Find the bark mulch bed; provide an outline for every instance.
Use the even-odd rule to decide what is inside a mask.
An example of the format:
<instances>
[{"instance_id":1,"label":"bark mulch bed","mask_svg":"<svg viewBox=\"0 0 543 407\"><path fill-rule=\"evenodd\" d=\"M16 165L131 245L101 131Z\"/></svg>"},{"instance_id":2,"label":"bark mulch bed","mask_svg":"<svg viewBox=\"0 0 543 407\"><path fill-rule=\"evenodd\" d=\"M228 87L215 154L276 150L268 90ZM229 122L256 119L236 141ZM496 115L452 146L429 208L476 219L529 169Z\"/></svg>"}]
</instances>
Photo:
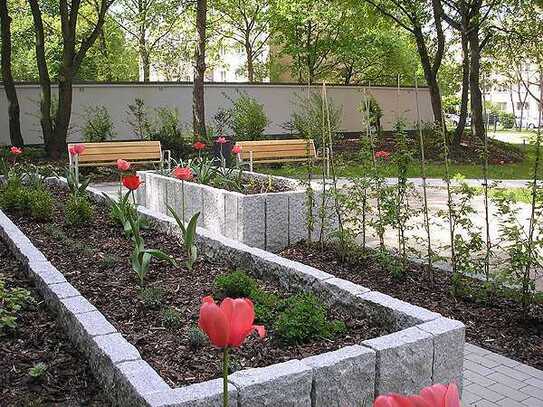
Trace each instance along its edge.
<instances>
[{"instance_id":1,"label":"bark mulch bed","mask_svg":"<svg viewBox=\"0 0 543 407\"><path fill-rule=\"evenodd\" d=\"M135 274L130 265L129 257L132 251L132 244L123 234L121 228L110 220L108 209L103 205L96 205L93 221L81 227L69 227L64 224L63 203L67 197L64 189L52 188L57 200L53 220L49 223L37 223L29 218L9 213L11 218L44 254L86 298L94 304L106 317L140 352L145 360L158 371L160 375L172 385L184 385L221 377L220 352L207 343L197 350L190 346L189 331L196 326L201 298L214 292L213 281L216 276L233 270L200 259L191 272L184 266L184 258L175 238L150 229L142 230L147 248L159 248L177 259L179 266L175 267L153 260L150 271L146 278L146 286L156 288L162 292L161 306L154 308L145 306L141 298ZM297 346L281 344L274 337L273 329L267 325L268 335L263 341L252 336L239 350L232 351L233 361L239 368L260 367L330 351L387 333L384 327L376 326L359 315L351 315L339 310L329 311L329 318L343 320L347 326L347 333L333 340L317 339L313 343ZM162 316L165 308L178 310L181 321L179 328L171 329L164 325ZM279 292L279 288L268 282L259 282L263 289L273 292ZM287 293L281 290L280 294L283 299Z\"/></svg>"},{"instance_id":2,"label":"bark mulch bed","mask_svg":"<svg viewBox=\"0 0 543 407\"><path fill-rule=\"evenodd\" d=\"M361 259L346 263L342 263L333 247L327 247L322 251L317 247L300 243L284 250L281 255L288 258L299 261L333 274L337 277L345 279L439 313L447 317L462 321L466 326L466 340L472 343L525 363L539 369L543 369L543 304L536 304L531 311L530 319L526 320L519 305L513 301L501 296L486 302L467 296L463 298L455 298L451 293L451 274L436 272L436 284L432 287L427 274L421 266L411 265L406 277L402 280L394 279L388 271L382 269L373 259ZM474 287L481 287L481 282L466 277L466 282Z\"/></svg>"},{"instance_id":3,"label":"bark mulch bed","mask_svg":"<svg viewBox=\"0 0 543 407\"><path fill-rule=\"evenodd\" d=\"M14 259L5 245L0 240L0 278L4 279L7 288L23 288L30 291L34 301L23 308L17 315L17 328L0 331L0 405L8 407L33 406L109 406L110 404L99 386L91 375L89 367L83 356L76 351L62 332L62 328L57 324L28 279L24 275L19 263ZM39 379L33 379L28 375L29 369L39 363L44 363L47 369L45 374Z\"/></svg>"}]
</instances>

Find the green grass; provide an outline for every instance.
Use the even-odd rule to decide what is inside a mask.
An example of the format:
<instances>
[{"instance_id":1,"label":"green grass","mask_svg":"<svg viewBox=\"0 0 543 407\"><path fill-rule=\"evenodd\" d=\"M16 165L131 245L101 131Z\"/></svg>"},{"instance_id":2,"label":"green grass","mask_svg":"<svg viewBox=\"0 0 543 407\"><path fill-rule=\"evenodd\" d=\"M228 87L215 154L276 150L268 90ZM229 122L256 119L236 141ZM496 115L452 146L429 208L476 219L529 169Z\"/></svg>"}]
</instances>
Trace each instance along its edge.
<instances>
[{"instance_id":1,"label":"green grass","mask_svg":"<svg viewBox=\"0 0 543 407\"><path fill-rule=\"evenodd\" d=\"M532 176L533 166L535 158L535 150L533 146L528 146L526 152L526 158L521 162L513 164L495 165L489 165L489 178L494 179L530 179ZM256 166L256 171L270 174L295 178L299 178L306 177L306 166L303 164L295 165L284 165L280 167L262 166ZM346 161L340 158L336 167L336 173L338 177L357 177L363 175L363 167L354 160ZM460 164L452 163L450 167L450 172L451 176L460 175L466 178L482 178L482 166L473 164ZM426 165L426 173L428 178L445 178L445 165L440 162L433 162ZM421 176L420 162L418 161L409 166L408 177L412 178ZM386 164L382 166L384 177L395 177L395 172L394 165ZM319 177L322 170L315 166L312 171L315 176Z\"/></svg>"}]
</instances>

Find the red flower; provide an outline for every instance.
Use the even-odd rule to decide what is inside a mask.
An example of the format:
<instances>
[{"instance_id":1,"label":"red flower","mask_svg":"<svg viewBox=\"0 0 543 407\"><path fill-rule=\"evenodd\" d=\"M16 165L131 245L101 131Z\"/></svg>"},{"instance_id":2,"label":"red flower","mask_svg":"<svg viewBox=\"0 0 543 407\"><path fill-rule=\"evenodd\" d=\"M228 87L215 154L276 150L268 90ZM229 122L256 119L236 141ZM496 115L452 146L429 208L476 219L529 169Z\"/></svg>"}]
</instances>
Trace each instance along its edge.
<instances>
[{"instance_id":1,"label":"red flower","mask_svg":"<svg viewBox=\"0 0 543 407\"><path fill-rule=\"evenodd\" d=\"M11 154L15 155L16 156L20 155L23 151L21 148L14 146L13 145L10 149Z\"/></svg>"},{"instance_id":2,"label":"red flower","mask_svg":"<svg viewBox=\"0 0 543 407\"><path fill-rule=\"evenodd\" d=\"M376 407L460 407L460 400L457 386L453 383L447 385L437 384L425 388L421 390L420 395L408 396L403 396L395 394L380 396L375 400L373 406Z\"/></svg>"},{"instance_id":3,"label":"red flower","mask_svg":"<svg viewBox=\"0 0 543 407\"><path fill-rule=\"evenodd\" d=\"M236 145L231 149L233 150L231 150L233 154L237 154L241 153L242 149L242 147L238 145Z\"/></svg>"},{"instance_id":4,"label":"red flower","mask_svg":"<svg viewBox=\"0 0 543 407\"><path fill-rule=\"evenodd\" d=\"M223 136L221 136L216 139L216 143L221 144L226 144L227 142L226 138Z\"/></svg>"},{"instance_id":5,"label":"red flower","mask_svg":"<svg viewBox=\"0 0 543 407\"><path fill-rule=\"evenodd\" d=\"M188 181L192 179L193 178L193 174L191 168L187 167L176 167L173 173L176 178L184 181Z\"/></svg>"},{"instance_id":6,"label":"red flower","mask_svg":"<svg viewBox=\"0 0 543 407\"><path fill-rule=\"evenodd\" d=\"M79 155L85 150L85 148L84 144L75 144L69 148L69 151L70 155L74 156Z\"/></svg>"},{"instance_id":7,"label":"red flower","mask_svg":"<svg viewBox=\"0 0 543 407\"><path fill-rule=\"evenodd\" d=\"M237 299L225 298L220 305L216 305L211 295L203 298L199 316L199 326L208 336L213 345L220 348L231 347L239 347L253 330L256 330L260 337L265 337L265 328L262 326L257 326L253 325L255 316L253 303L249 299L243 298Z\"/></svg>"},{"instance_id":8,"label":"red flower","mask_svg":"<svg viewBox=\"0 0 543 407\"><path fill-rule=\"evenodd\" d=\"M206 146L206 144L200 141L196 141L193 146L195 150L201 151L199 150L204 150Z\"/></svg>"},{"instance_id":9,"label":"red flower","mask_svg":"<svg viewBox=\"0 0 543 407\"><path fill-rule=\"evenodd\" d=\"M122 178L122 184L128 189L132 191L137 190L143 183L138 175L130 175Z\"/></svg>"},{"instance_id":10,"label":"red flower","mask_svg":"<svg viewBox=\"0 0 543 407\"><path fill-rule=\"evenodd\" d=\"M375 154L375 158L380 159L378 158L386 159L384 160L388 159L391 153L387 151L381 150L383 151L377 151Z\"/></svg>"},{"instance_id":11,"label":"red flower","mask_svg":"<svg viewBox=\"0 0 543 407\"><path fill-rule=\"evenodd\" d=\"M131 165L130 163L122 159L118 159L117 162L117 167L119 171L124 171L122 172L128 171Z\"/></svg>"}]
</instances>

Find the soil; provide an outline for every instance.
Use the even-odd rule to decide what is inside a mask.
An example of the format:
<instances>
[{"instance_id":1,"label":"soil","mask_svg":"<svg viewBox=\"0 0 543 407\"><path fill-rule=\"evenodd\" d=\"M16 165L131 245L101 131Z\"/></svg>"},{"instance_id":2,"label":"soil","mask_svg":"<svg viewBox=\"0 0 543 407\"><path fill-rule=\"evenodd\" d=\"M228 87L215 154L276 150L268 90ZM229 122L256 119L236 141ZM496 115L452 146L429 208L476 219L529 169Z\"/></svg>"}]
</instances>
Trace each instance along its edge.
<instances>
[{"instance_id":1,"label":"soil","mask_svg":"<svg viewBox=\"0 0 543 407\"><path fill-rule=\"evenodd\" d=\"M300 243L284 250L280 255L325 270L332 270L336 277L342 278L441 314L447 317L462 321L466 326L466 341L517 360L539 369L543 369L543 303L535 304L531 310L529 318L525 318L521 308L517 302L501 296L485 301L472 295L467 295L462 298L451 295L451 274L436 271L435 285L431 285L427 272L421 267L412 264L403 280L394 279L390 273L383 269L370 258L361 258L346 262L341 261L333 247L327 247L321 251L319 247ZM465 277L464 282L475 291L483 292L480 281Z\"/></svg>"},{"instance_id":2,"label":"soil","mask_svg":"<svg viewBox=\"0 0 543 407\"><path fill-rule=\"evenodd\" d=\"M90 373L90 369L83 356L76 351L62 332L31 283L24 275L19 263L13 258L4 244L0 240L0 251L1 277L6 283L6 288L23 288L30 291L34 301L23 308L17 315L17 328L0 332L0 405L8 407L31 406L111 406L104 394ZM27 372L38 363L44 363L47 369L45 374L39 379L32 379Z\"/></svg>"},{"instance_id":3,"label":"soil","mask_svg":"<svg viewBox=\"0 0 543 407\"><path fill-rule=\"evenodd\" d=\"M106 317L140 352L143 358L172 386L185 385L220 377L221 367L219 351L206 342L202 347L196 348L191 345L189 333L197 324L201 298L214 292L213 282L216 276L233 270L200 259L190 272L184 265L185 259L176 239L151 229L141 231L148 248L158 248L175 257L178 263L177 267L153 259L145 283L146 287L157 289L161 294L161 305L153 307L144 304L135 274L130 265L129 257L132 252L132 242L123 236L121 227L110 220L108 209L103 205L96 205L93 220L81 227L69 227L64 224L63 204L67 196L66 190L54 187L52 192L58 198L51 223L37 223L29 218L12 213L8 214L30 239L82 294L102 312ZM260 367L330 351L387 333L383 327L376 326L359 315L347 314L345 310L329 310L329 318L343 320L348 328L346 333L332 340L319 338L308 344L296 346L279 342L271 326L266 326L268 334L264 340L251 336L241 348L232 352L233 365L239 368ZM180 327L173 329L164 325L162 315L166 308L173 309L179 313ZM282 298L289 294L268 282L258 282L265 291L280 293Z\"/></svg>"}]
</instances>

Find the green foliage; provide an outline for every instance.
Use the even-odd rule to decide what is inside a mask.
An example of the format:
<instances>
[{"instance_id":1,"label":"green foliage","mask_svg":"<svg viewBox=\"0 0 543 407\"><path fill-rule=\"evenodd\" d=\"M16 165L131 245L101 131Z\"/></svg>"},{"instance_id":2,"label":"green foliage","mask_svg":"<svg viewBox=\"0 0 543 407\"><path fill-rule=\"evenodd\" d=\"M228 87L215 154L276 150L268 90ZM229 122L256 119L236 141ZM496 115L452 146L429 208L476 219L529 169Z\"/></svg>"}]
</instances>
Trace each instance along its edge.
<instances>
[{"instance_id":1,"label":"green foliage","mask_svg":"<svg viewBox=\"0 0 543 407\"><path fill-rule=\"evenodd\" d=\"M189 270L192 270L193 266L197 259L196 232L197 223L200 212L195 213L189 221L188 225L186 227L181 217L180 219L175 210L168 205L167 206L168 210L174 218L179 228L181 229L183 237L183 241L181 245L185 250L185 253L187 257L186 265Z\"/></svg>"},{"instance_id":2,"label":"green foliage","mask_svg":"<svg viewBox=\"0 0 543 407\"><path fill-rule=\"evenodd\" d=\"M123 196L120 192L118 201L112 199L110 196L104 193L103 195L109 205L110 211L110 216L113 221L119 224L123 227L124 232L127 237L131 236L132 232L132 227L129 220L130 218L134 219L134 222L138 222L140 227L142 224L142 219L138 215L135 206L130 201L131 191L127 191Z\"/></svg>"},{"instance_id":3,"label":"green foliage","mask_svg":"<svg viewBox=\"0 0 543 407\"><path fill-rule=\"evenodd\" d=\"M284 305L284 310L280 312L273 326L278 335L283 341L293 344L301 344L306 343L316 338L332 338L336 335L346 331L345 325L339 321L328 321L324 305L311 293L301 293L289 298Z\"/></svg>"},{"instance_id":4,"label":"green foliage","mask_svg":"<svg viewBox=\"0 0 543 407\"><path fill-rule=\"evenodd\" d=\"M323 100L322 95L318 92L312 92L308 99L298 96L296 102L296 108L292 115L290 126L302 137L308 139L313 139L317 148L321 148L324 135L322 127L325 118L323 116ZM341 119L342 111L341 107L335 105L329 99L328 104L330 121L330 125L333 141L337 140ZM326 116L326 123L328 118Z\"/></svg>"},{"instance_id":5,"label":"green foliage","mask_svg":"<svg viewBox=\"0 0 543 407\"><path fill-rule=\"evenodd\" d=\"M26 305L32 302L33 298L28 290L20 288L12 288L10 289L6 288L4 279L0 277L0 333L8 328L13 329L17 327L17 313Z\"/></svg>"},{"instance_id":6,"label":"green foliage","mask_svg":"<svg viewBox=\"0 0 543 407\"><path fill-rule=\"evenodd\" d=\"M215 287L219 290L223 297L238 298L251 298L252 294L257 288L257 284L255 280L244 272L240 270L236 270L236 271L226 274L219 275L215 280Z\"/></svg>"},{"instance_id":7,"label":"green foliage","mask_svg":"<svg viewBox=\"0 0 543 407\"><path fill-rule=\"evenodd\" d=\"M196 327L191 327L188 332L188 339L190 347L194 349L199 349L204 346L207 342L207 338L205 334L197 327L195 326Z\"/></svg>"},{"instance_id":8,"label":"green foliage","mask_svg":"<svg viewBox=\"0 0 543 407\"><path fill-rule=\"evenodd\" d=\"M91 180L91 177L82 177L79 173L77 167L73 167L66 170L65 175L70 192L71 195L84 195L85 192Z\"/></svg>"},{"instance_id":9,"label":"green foliage","mask_svg":"<svg viewBox=\"0 0 543 407\"><path fill-rule=\"evenodd\" d=\"M47 367L44 362L39 362L29 369L28 374L33 380L38 380L42 379L45 375L47 371Z\"/></svg>"},{"instance_id":10,"label":"green foliage","mask_svg":"<svg viewBox=\"0 0 543 407\"><path fill-rule=\"evenodd\" d=\"M510 129L514 127L515 127L516 123L515 115L513 113L503 112L503 111L499 113L499 122L501 126L505 129Z\"/></svg>"},{"instance_id":11,"label":"green foliage","mask_svg":"<svg viewBox=\"0 0 543 407\"><path fill-rule=\"evenodd\" d=\"M85 114L86 116L82 131L83 138L85 142L102 142L112 139L114 135L113 128L113 123L110 114L104 106L96 106L94 107L89 107L85 109Z\"/></svg>"},{"instance_id":12,"label":"green foliage","mask_svg":"<svg viewBox=\"0 0 543 407\"><path fill-rule=\"evenodd\" d=\"M155 110L156 116L153 121L147 137L148 139L160 141L163 150L170 150L174 156L180 157L184 157L191 151L192 133L190 133L182 127L177 109L173 109L166 107L160 107Z\"/></svg>"},{"instance_id":13,"label":"green foliage","mask_svg":"<svg viewBox=\"0 0 543 407\"><path fill-rule=\"evenodd\" d=\"M82 195L70 195L67 200L64 212L65 214L65 220L67 224L72 226L85 224L92 219L93 213L93 208L90 202L86 196Z\"/></svg>"},{"instance_id":14,"label":"green foliage","mask_svg":"<svg viewBox=\"0 0 543 407\"><path fill-rule=\"evenodd\" d=\"M150 124L146 107L143 99L136 98L133 104L128 104L127 122L132 128L135 134L139 139L143 140L148 137L150 130Z\"/></svg>"},{"instance_id":15,"label":"green foliage","mask_svg":"<svg viewBox=\"0 0 543 407\"><path fill-rule=\"evenodd\" d=\"M37 220L44 221L51 219L53 213L54 203L53 197L51 193L45 189L40 188L29 191L29 202L30 206L29 209L31 217Z\"/></svg>"},{"instance_id":16,"label":"green foliage","mask_svg":"<svg viewBox=\"0 0 543 407\"><path fill-rule=\"evenodd\" d=\"M269 122L262 104L258 103L256 99L250 96L245 93L241 93L237 99L233 101L233 105L230 111L230 117L228 122L230 127L234 133L236 140L257 140L262 139L264 131Z\"/></svg>"},{"instance_id":17,"label":"green foliage","mask_svg":"<svg viewBox=\"0 0 543 407\"><path fill-rule=\"evenodd\" d=\"M162 321L164 326L169 329L178 329L182 325L183 319L182 315L179 311L172 307L166 307L162 312Z\"/></svg>"},{"instance_id":18,"label":"green foliage","mask_svg":"<svg viewBox=\"0 0 543 407\"><path fill-rule=\"evenodd\" d=\"M9 178L5 184L0 186L0 208L8 210L13 210L20 211L28 209L29 207L28 191L24 187L21 182L20 178Z\"/></svg>"},{"instance_id":19,"label":"green foliage","mask_svg":"<svg viewBox=\"0 0 543 407\"><path fill-rule=\"evenodd\" d=\"M164 292L161 288L155 287L144 287L140 289L139 295L145 307L149 309L156 309L160 308L163 302L164 298Z\"/></svg>"}]
</instances>

